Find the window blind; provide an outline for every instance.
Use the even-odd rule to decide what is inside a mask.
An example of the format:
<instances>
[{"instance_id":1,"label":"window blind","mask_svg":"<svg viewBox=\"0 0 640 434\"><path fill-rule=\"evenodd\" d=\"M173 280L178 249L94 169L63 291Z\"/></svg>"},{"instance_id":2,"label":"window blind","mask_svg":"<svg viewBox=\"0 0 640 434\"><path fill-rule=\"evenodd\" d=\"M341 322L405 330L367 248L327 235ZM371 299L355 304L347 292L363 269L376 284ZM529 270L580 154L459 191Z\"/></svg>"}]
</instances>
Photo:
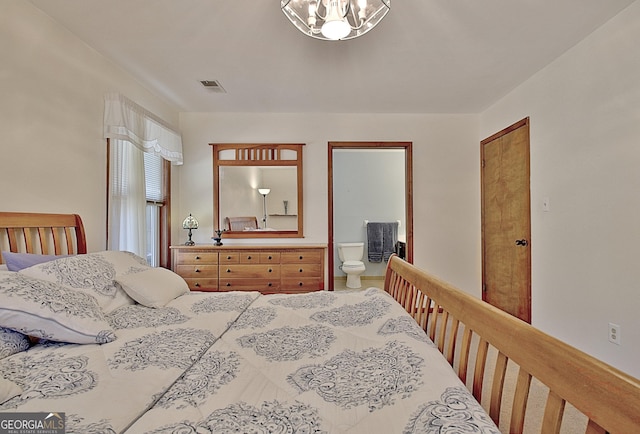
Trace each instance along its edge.
<instances>
[{"instance_id":1,"label":"window blind","mask_svg":"<svg viewBox=\"0 0 640 434\"><path fill-rule=\"evenodd\" d=\"M146 200L149 202L163 202L164 200L162 184L162 170L163 166L162 161L162 157L156 154L144 153L144 164L145 178Z\"/></svg>"}]
</instances>

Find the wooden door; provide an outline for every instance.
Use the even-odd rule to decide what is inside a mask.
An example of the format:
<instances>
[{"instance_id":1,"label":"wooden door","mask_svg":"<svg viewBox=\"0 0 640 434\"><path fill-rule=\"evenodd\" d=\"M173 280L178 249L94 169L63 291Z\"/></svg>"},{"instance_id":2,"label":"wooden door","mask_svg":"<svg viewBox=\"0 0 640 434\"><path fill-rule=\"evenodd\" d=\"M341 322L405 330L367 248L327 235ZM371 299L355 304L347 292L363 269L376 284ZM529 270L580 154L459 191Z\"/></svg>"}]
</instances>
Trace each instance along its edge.
<instances>
[{"instance_id":1,"label":"wooden door","mask_svg":"<svg viewBox=\"0 0 640 434\"><path fill-rule=\"evenodd\" d=\"M526 118L481 142L482 227L483 275L483 300L527 322L531 323L531 277L530 200L529 131L529 119Z\"/></svg>"}]
</instances>

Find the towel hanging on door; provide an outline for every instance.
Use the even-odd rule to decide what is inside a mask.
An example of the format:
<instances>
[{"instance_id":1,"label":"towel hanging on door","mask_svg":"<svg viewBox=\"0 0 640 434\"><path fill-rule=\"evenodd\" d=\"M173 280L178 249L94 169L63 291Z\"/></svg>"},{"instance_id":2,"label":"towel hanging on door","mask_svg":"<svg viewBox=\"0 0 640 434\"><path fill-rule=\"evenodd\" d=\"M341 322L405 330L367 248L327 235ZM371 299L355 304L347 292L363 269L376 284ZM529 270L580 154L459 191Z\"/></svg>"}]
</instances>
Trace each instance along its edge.
<instances>
[{"instance_id":1,"label":"towel hanging on door","mask_svg":"<svg viewBox=\"0 0 640 434\"><path fill-rule=\"evenodd\" d=\"M395 251L395 247L397 242L398 226L398 221L393 222L367 222L368 258L369 262L377 262L388 261L390 257Z\"/></svg>"}]
</instances>

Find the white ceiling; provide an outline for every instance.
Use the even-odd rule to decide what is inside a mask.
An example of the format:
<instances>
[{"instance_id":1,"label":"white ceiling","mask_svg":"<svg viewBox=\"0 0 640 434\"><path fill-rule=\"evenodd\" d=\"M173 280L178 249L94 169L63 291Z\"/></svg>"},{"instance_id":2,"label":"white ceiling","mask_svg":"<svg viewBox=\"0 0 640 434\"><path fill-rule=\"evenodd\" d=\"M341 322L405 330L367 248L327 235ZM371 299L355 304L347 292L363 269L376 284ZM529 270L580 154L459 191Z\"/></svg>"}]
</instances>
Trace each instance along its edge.
<instances>
[{"instance_id":1,"label":"white ceiling","mask_svg":"<svg viewBox=\"0 0 640 434\"><path fill-rule=\"evenodd\" d=\"M363 37L348 41L330 42L313 39L302 34L284 16L275 0L32 0L34 5L66 27L89 45L127 70L152 91L173 103L182 111L225 112L476 113L480 112L559 56L635 0L392 0L390 12L377 27ZM218 80L228 93L215 93L201 86L200 80Z\"/></svg>"}]
</instances>

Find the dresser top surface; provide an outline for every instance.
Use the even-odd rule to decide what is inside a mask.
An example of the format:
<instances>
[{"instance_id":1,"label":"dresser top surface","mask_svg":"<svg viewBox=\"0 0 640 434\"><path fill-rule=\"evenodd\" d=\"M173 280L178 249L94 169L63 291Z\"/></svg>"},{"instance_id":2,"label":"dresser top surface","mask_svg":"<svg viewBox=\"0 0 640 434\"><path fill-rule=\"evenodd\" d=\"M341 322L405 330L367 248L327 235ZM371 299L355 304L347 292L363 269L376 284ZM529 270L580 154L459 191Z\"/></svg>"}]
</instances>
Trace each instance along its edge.
<instances>
[{"instance_id":1,"label":"dresser top surface","mask_svg":"<svg viewBox=\"0 0 640 434\"><path fill-rule=\"evenodd\" d=\"M221 246L216 246L212 244L197 244L192 246L182 245L176 245L170 246L171 249L190 250L206 250L213 251L236 250L290 250L313 249L326 249L328 245L324 244L268 244L250 245L229 245L225 244Z\"/></svg>"}]
</instances>

